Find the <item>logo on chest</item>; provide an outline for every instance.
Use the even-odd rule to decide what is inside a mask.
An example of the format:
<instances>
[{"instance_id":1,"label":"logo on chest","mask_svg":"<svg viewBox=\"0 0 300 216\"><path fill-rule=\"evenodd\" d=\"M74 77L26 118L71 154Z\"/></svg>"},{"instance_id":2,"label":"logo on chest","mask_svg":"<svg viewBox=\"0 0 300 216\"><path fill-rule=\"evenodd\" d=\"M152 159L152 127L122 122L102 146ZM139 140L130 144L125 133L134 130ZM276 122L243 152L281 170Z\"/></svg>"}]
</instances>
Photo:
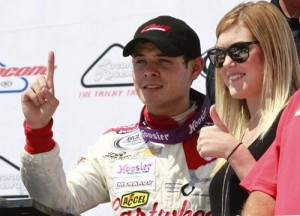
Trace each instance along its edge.
<instances>
[{"instance_id":1,"label":"logo on chest","mask_svg":"<svg viewBox=\"0 0 300 216\"><path fill-rule=\"evenodd\" d=\"M147 204L149 196L149 193L145 192L136 191L138 192L134 192L127 194L123 195L121 199L121 207L129 208L133 208Z\"/></svg>"}]
</instances>

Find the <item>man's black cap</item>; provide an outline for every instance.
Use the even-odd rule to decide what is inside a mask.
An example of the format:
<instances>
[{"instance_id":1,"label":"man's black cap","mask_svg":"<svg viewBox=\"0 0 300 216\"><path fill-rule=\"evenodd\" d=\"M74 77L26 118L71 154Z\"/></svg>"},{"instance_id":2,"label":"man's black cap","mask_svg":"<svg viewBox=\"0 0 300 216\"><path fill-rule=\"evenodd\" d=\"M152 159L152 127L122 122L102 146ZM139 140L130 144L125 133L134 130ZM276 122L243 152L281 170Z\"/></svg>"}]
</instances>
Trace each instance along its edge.
<instances>
[{"instance_id":1,"label":"man's black cap","mask_svg":"<svg viewBox=\"0 0 300 216\"><path fill-rule=\"evenodd\" d=\"M150 20L140 26L137 30L135 34L133 39L125 45L123 52L123 56L126 57L132 54L134 50L136 43L142 40L146 40L151 42L155 44L166 56L175 57L183 55L193 58L201 56L200 40L195 31L183 21L170 16L160 16Z\"/></svg>"}]
</instances>

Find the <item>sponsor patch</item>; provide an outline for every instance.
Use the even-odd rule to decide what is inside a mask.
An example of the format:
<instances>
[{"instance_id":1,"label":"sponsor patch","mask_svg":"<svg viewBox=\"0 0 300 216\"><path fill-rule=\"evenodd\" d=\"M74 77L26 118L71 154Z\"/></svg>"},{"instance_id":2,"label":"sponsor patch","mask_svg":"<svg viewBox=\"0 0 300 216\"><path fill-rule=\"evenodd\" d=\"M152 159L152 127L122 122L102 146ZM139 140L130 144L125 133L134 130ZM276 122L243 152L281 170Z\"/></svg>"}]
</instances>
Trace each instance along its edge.
<instances>
[{"instance_id":1,"label":"sponsor patch","mask_svg":"<svg viewBox=\"0 0 300 216\"><path fill-rule=\"evenodd\" d=\"M154 190L155 188L155 176L153 175L151 176L141 177L123 178L114 178L114 191L117 192L122 192L138 190Z\"/></svg>"},{"instance_id":2,"label":"sponsor patch","mask_svg":"<svg viewBox=\"0 0 300 216\"><path fill-rule=\"evenodd\" d=\"M119 160L123 160L128 159L133 155L127 154L127 152L122 152L118 153L112 152L108 152L107 154L103 156L106 159Z\"/></svg>"},{"instance_id":3,"label":"sponsor patch","mask_svg":"<svg viewBox=\"0 0 300 216\"><path fill-rule=\"evenodd\" d=\"M141 149L146 147L145 144L145 142L143 138L138 130L135 131L131 133L128 133L128 135L119 139L114 142L114 146L118 149L123 150L136 150Z\"/></svg>"},{"instance_id":4,"label":"sponsor patch","mask_svg":"<svg viewBox=\"0 0 300 216\"><path fill-rule=\"evenodd\" d=\"M114 176L117 177L124 177L141 176L154 175L155 167L155 159L153 158L148 158L144 159L137 159L127 160L117 161L116 166L115 164Z\"/></svg>"},{"instance_id":5,"label":"sponsor patch","mask_svg":"<svg viewBox=\"0 0 300 216\"><path fill-rule=\"evenodd\" d=\"M136 191L135 192L129 193L122 196L121 201L121 207L128 208L133 208L147 204L149 198L149 194L148 192Z\"/></svg>"}]
</instances>

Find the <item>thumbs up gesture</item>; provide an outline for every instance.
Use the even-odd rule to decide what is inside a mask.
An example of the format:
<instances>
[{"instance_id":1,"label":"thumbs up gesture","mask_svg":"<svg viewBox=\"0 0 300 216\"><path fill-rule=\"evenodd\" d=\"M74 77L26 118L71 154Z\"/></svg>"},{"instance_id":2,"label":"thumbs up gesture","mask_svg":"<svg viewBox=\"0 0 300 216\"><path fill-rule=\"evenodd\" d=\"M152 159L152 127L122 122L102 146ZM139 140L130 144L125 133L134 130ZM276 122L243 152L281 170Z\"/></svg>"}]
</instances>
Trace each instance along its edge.
<instances>
[{"instance_id":1,"label":"thumbs up gesture","mask_svg":"<svg viewBox=\"0 0 300 216\"><path fill-rule=\"evenodd\" d=\"M232 150L239 142L233 135L229 133L227 127L220 118L216 110L215 105L213 105L210 109L210 116L214 124L215 125L211 126L202 127L199 134L198 143L197 148L201 157L226 158L227 158L229 154L230 154Z\"/></svg>"}]
</instances>

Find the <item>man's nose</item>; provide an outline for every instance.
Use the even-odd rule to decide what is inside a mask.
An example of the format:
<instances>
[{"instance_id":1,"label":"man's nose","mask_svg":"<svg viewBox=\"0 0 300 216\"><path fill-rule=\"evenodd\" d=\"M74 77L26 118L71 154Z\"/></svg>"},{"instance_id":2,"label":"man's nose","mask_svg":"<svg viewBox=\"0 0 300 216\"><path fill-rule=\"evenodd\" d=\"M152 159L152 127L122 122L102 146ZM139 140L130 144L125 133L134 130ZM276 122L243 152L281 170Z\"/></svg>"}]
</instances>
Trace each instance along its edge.
<instances>
[{"instance_id":1,"label":"man's nose","mask_svg":"<svg viewBox=\"0 0 300 216\"><path fill-rule=\"evenodd\" d=\"M159 75L159 71L158 68L155 63L153 63L149 62L148 64L147 62L147 67L146 67L144 75L148 77L153 76L157 76Z\"/></svg>"}]
</instances>

